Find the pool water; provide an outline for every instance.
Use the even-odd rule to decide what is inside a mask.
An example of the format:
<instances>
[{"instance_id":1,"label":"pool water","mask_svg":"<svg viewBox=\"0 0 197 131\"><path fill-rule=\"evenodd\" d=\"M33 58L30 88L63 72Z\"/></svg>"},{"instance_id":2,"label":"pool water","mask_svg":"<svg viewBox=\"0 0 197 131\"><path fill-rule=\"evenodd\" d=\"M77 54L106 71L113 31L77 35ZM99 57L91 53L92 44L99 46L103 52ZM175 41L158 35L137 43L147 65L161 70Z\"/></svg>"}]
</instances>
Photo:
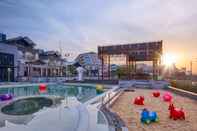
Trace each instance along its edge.
<instances>
[{"instance_id":1,"label":"pool water","mask_svg":"<svg viewBox=\"0 0 197 131\"><path fill-rule=\"evenodd\" d=\"M78 86L74 85L55 84L47 86L47 90L44 92L40 92L38 85L36 86L24 86L18 87L0 88L0 94L13 94L13 100L7 101L0 101L0 131L44 131L42 130L51 131L75 131L78 123L81 109L76 108L71 106L68 108L64 106L71 102L70 99L74 105L79 105L97 96L96 88L93 86Z\"/></svg>"},{"instance_id":2,"label":"pool water","mask_svg":"<svg viewBox=\"0 0 197 131\"><path fill-rule=\"evenodd\" d=\"M36 96L40 95L41 96L45 95L54 96L60 96L64 98L69 97L76 97L78 101L82 102L82 103L96 96L97 95L96 90L96 88L92 86L83 86L65 85L62 84L58 85L48 85L47 88L46 92L43 92L43 93L39 91L39 86L25 86L9 88L0 88L0 94L11 94L15 97L14 98L18 97L29 96Z\"/></svg>"}]
</instances>

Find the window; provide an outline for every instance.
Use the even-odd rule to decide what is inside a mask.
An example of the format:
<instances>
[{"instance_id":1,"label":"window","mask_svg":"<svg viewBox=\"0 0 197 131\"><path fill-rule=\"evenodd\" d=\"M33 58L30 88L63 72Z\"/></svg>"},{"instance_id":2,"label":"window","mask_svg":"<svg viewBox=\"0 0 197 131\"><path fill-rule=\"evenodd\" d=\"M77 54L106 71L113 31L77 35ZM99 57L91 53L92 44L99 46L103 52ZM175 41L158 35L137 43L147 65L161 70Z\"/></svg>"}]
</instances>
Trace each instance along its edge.
<instances>
[{"instance_id":1,"label":"window","mask_svg":"<svg viewBox=\"0 0 197 131\"><path fill-rule=\"evenodd\" d=\"M13 81L14 79L14 55L5 53L0 53L0 73L1 71L0 76L0 81Z\"/></svg>"},{"instance_id":2,"label":"window","mask_svg":"<svg viewBox=\"0 0 197 131\"><path fill-rule=\"evenodd\" d=\"M10 54L2 53L0 53L0 64L3 66L14 66L14 55Z\"/></svg>"}]
</instances>

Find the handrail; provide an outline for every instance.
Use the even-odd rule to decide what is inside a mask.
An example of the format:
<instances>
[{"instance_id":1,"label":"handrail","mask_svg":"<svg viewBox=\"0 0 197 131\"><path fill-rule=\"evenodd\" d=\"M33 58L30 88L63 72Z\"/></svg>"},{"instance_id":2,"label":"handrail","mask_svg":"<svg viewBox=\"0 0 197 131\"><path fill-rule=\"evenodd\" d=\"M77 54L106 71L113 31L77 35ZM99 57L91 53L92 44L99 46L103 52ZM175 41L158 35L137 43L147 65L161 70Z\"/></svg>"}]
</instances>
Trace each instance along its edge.
<instances>
[{"instance_id":1,"label":"handrail","mask_svg":"<svg viewBox=\"0 0 197 131\"><path fill-rule=\"evenodd\" d=\"M105 106L109 103L117 96L122 93L122 90L119 90L116 94L115 92L115 96L114 94L110 99L110 92L108 95L109 99L105 102L103 104L103 101L101 106Z\"/></svg>"}]
</instances>

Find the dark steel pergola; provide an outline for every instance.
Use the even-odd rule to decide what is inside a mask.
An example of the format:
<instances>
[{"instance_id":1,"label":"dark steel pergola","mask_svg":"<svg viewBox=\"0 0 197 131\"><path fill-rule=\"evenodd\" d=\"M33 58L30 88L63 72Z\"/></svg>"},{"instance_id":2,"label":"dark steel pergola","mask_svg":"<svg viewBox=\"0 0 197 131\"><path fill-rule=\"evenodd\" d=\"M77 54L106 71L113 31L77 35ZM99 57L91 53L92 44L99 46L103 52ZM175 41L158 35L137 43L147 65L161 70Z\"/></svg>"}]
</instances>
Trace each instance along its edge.
<instances>
[{"instance_id":1,"label":"dark steel pergola","mask_svg":"<svg viewBox=\"0 0 197 131\"><path fill-rule=\"evenodd\" d=\"M159 70L159 66L161 63L161 56L163 51L162 42L163 41L156 41L152 42L146 42L140 43L126 44L118 45L102 46L98 46L98 55L102 62L102 73L101 75L103 81L104 77L104 65L108 65L108 71L107 76L109 80L110 78L110 57L116 55L125 55L126 59L126 67L128 70L128 78L130 79L132 78L131 71L131 70L136 72L136 62L141 61L152 61L153 63L153 79L156 80L158 79L158 76L161 72L160 68Z\"/></svg>"}]
</instances>

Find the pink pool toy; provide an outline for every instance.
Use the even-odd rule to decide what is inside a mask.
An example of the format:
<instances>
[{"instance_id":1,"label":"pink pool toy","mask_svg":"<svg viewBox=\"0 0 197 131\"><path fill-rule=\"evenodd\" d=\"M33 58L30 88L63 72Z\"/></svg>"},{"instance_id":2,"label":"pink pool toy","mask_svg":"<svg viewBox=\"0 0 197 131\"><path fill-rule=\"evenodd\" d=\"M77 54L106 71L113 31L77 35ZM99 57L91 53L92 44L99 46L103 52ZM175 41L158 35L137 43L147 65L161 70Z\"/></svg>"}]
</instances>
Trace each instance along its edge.
<instances>
[{"instance_id":1,"label":"pink pool toy","mask_svg":"<svg viewBox=\"0 0 197 131\"><path fill-rule=\"evenodd\" d=\"M171 102L173 98L171 93L167 92L165 94L164 92L163 99L165 102Z\"/></svg>"}]
</instances>

